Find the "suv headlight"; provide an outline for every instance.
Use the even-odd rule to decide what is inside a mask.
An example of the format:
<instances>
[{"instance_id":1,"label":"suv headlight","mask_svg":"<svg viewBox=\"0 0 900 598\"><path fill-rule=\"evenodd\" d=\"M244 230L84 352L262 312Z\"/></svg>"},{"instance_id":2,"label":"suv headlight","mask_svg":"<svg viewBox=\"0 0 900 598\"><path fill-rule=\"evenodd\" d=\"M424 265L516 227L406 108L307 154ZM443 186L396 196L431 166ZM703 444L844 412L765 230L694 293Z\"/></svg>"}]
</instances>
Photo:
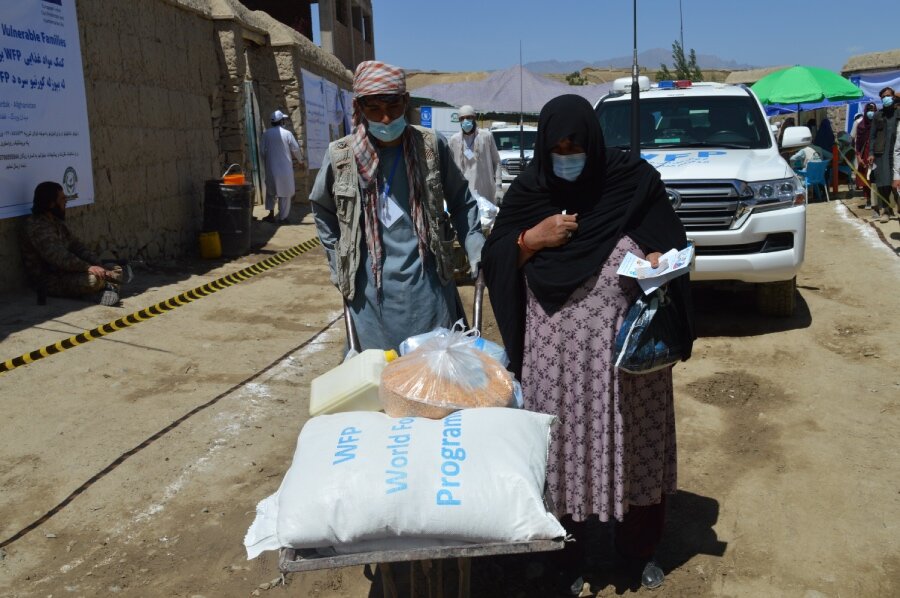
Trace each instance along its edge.
<instances>
[{"instance_id":1,"label":"suv headlight","mask_svg":"<svg viewBox=\"0 0 900 598\"><path fill-rule=\"evenodd\" d=\"M752 204L754 212L766 211L796 206L805 204L807 196L805 187L800 179L795 176L787 178L746 184L752 192Z\"/></svg>"}]
</instances>

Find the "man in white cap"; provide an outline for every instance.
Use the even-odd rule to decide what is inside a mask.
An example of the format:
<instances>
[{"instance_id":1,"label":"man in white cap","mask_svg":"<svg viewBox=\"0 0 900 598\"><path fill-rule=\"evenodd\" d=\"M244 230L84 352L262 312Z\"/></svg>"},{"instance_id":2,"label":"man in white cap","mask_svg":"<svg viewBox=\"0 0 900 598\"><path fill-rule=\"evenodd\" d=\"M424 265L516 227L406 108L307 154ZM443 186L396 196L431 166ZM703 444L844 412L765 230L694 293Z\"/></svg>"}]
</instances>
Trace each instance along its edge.
<instances>
[{"instance_id":1,"label":"man in white cap","mask_svg":"<svg viewBox=\"0 0 900 598\"><path fill-rule=\"evenodd\" d=\"M295 182L292 157L302 166L303 160L299 144L293 134L282 125L288 117L278 109L271 114L271 127L262 135L261 152L265 164L266 186L265 206L269 213L263 220L269 222L286 223L290 212L292 198L295 193ZM275 217L275 205L277 201L278 207L278 218Z\"/></svg>"},{"instance_id":2,"label":"man in white cap","mask_svg":"<svg viewBox=\"0 0 900 598\"><path fill-rule=\"evenodd\" d=\"M468 182L471 194L496 204L496 191L500 181L500 157L492 134L488 131L478 130L476 122L476 112L472 106L466 104L460 108L458 113L461 131L453 135L449 141L449 145L453 159Z\"/></svg>"}]
</instances>

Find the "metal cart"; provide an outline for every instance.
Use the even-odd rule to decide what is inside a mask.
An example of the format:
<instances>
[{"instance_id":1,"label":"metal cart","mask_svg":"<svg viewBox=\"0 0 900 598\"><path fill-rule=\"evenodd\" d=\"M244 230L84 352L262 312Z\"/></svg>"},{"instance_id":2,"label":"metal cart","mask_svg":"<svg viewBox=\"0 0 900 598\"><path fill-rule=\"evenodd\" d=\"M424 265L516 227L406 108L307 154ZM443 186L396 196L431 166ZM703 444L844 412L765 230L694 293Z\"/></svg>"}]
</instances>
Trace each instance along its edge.
<instances>
[{"instance_id":1,"label":"metal cart","mask_svg":"<svg viewBox=\"0 0 900 598\"><path fill-rule=\"evenodd\" d=\"M519 554L550 551L563 549L564 539L507 543L486 543L433 547L404 550L389 550L330 556L321 555L314 549L281 548L278 567L283 574L328 569L377 564L381 575L385 598L399 598L395 578L395 569L398 563L409 563L410 577L410 598L416 595L416 566L424 573L427 597L443 598L443 568L442 559L456 558L459 577L457 598L466 598L470 597L471 561L472 557ZM473 317L473 328L481 331L483 320L483 297L485 285L483 275L479 273L475 281ZM358 352L362 350L351 316L349 306L344 301L344 321L349 347Z\"/></svg>"}]
</instances>

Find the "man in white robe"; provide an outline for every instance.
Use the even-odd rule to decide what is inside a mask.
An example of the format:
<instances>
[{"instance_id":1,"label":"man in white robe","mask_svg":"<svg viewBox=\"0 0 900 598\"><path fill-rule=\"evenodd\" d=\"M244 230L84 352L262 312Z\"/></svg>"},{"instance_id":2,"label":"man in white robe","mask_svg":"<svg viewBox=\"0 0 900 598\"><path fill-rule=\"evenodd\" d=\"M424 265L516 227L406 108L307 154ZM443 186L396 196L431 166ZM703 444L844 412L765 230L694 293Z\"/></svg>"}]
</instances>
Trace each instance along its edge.
<instances>
[{"instance_id":1,"label":"man in white robe","mask_svg":"<svg viewBox=\"0 0 900 598\"><path fill-rule=\"evenodd\" d=\"M465 104L458 112L461 130L452 136L449 141L449 146L452 157L469 184L469 189L473 196L486 200L496 205L496 194L500 181L500 157L493 136L489 131L477 129L475 109L471 106Z\"/></svg>"},{"instance_id":2,"label":"man in white robe","mask_svg":"<svg viewBox=\"0 0 900 598\"><path fill-rule=\"evenodd\" d=\"M303 160L299 144L293 134L282 126L287 116L278 109L271 116L271 126L262 136L261 151L265 165L266 183L265 207L270 212L263 220L270 222L286 223L290 212L292 198L295 193L295 181L292 157L302 166ZM278 206L278 217L275 216L275 206L276 202Z\"/></svg>"}]
</instances>

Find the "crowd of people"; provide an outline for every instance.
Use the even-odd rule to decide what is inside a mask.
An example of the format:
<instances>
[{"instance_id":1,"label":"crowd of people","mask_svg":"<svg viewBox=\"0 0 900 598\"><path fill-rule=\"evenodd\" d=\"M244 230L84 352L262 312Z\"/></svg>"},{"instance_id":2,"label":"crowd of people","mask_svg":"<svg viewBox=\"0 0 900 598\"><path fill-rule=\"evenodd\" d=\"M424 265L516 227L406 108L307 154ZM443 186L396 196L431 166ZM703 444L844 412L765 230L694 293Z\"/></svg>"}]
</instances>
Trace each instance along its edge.
<instances>
[{"instance_id":1,"label":"crowd of people","mask_svg":"<svg viewBox=\"0 0 900 598\"><path fill-rule=\"evenodd\" d=\"M852 184L864 194L865 202L861 207L872 210L874 220L886 223L900 215L900 137L900 112L897 95L893 88L885 87L879 91L880 107L874 102L868 102L854 120L849 133L835 134L829 119L824 119L819 126L813 118L807 120L806 124L813 136L813 142L794 153L786 156L796 170L805 170L809 161L832 161L834 148L837 147L842 158L851 157L854 175L851 179ZM780 148L784 132L790 127L795 126L796 121L792 116L782 122L776 139Z\"/></svg>"}]
</instances>

